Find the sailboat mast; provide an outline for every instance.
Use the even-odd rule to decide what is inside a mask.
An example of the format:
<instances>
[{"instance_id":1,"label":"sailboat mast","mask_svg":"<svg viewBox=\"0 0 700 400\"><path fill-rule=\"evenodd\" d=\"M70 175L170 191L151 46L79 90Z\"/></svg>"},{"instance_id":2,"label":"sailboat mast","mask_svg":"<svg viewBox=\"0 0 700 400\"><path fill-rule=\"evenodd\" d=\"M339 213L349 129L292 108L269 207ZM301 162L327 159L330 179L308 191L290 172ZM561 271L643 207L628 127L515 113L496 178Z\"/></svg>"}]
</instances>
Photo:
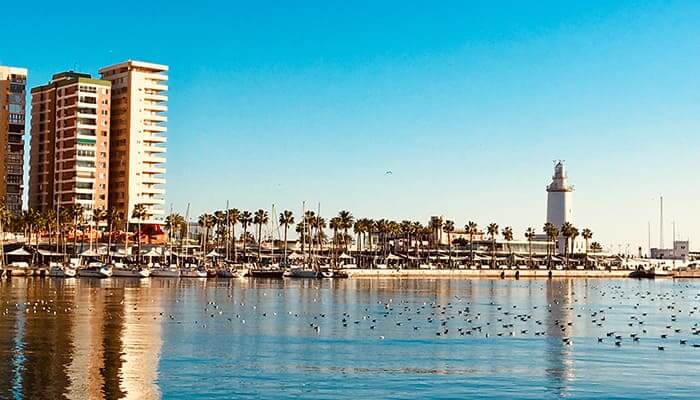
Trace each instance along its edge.
<instances>
[{"instance_id":1,"label":"sailboat mast","mask_svg":"<svg viewBox=\"0 0 700 400\"><path fill-rule=\"evenodd\" d=\"M187 203L185 221L186 221L185 230L185 239L183 242L182 246L184 246L184 242L187 242L189 239L189 227L190 223L189 218L190 207L190 203L189 202ZM181 256L184 250L184 247L182 248L181 249Z\"/></svg>"},{"instance_id":2,"label":"sailboat mast","mask_svg":"<svg viewBox=\"0 0 700 400\"><path fill-rule=\"evenodd\" d=\"M229 245L230 241L229 237L230 233L229 212L229 202L227 199L226 204L226 206L224 214L226 219L225 224L225 235L224 233L225 241L225 260L229 261Z\"/></svg>"},{"instance_id":3,"label":"sailboat mast","mask_svg":"<svg viewBox=\"0 0 700 400\"><path fill-rule=\"evenodd\" d=\"M306 263L306 253L305 244L306 228L307 222L306 224L305 211L305 201L303 201L302 204L302 230L301 234L302 238L302 258Z\"/></svg>"}]
</instances>

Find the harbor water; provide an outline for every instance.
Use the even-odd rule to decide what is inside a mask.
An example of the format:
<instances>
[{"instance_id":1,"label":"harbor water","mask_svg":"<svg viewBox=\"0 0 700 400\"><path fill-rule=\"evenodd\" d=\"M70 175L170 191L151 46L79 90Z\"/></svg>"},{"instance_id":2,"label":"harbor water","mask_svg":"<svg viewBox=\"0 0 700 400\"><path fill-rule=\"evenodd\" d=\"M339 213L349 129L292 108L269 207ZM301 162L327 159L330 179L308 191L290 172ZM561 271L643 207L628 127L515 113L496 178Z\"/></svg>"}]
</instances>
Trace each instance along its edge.
<instances>
[{"instance_id":1,"label":"harbor water","mask_svg":"<svg viewBox=\"0 0 700 400\"><path fill-rule=\"evenodd\" d=\"M700 280L577 279L340 279L336 280L284 279L61 279L32 277L4 279L0 282L0 399L70 398L83 399L302 398L306 399L457 398L528 398L619 399L698 398L700 386Z\"/></svg>"}]
</instances>

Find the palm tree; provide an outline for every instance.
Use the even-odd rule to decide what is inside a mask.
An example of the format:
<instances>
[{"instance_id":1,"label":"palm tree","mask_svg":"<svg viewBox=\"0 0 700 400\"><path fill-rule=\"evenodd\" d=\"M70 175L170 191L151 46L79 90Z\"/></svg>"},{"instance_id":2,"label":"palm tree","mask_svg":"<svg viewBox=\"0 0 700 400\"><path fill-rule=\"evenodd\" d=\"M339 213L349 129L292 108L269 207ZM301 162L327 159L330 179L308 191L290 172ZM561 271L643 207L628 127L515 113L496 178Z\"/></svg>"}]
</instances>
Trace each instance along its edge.
<instances>
[{"instance_id":1,"label":"palm tree","mask_svg":"<svg viewBox=\"0 0 700 400\"><path fill-rule=\"evenodd\" d=\"M528 227L525 233L525 236L528 242L529 262L530 267L532 267L532 241L535 239L536 235L535 231L532 227Z\"/></svg>"},{"instance_id":2,"label":"palm tree","mask_svg":"<svg viewBox=\"0 0 700 400\"><path fill-rule=\"evenodd\" d=\"M447 233L448 239L448 247L449 251L448 256L448 265L451 269L452 265L452 246L451 235L453 231L454 233L454 221L450 220L446 220L442 228L445 233Z\"/></svg>"},{"instance_id":3,"label":"palm tree","mask_svg":"<svg viewBox=\"0 0 700 400\"><path fill-rule=\"evenodd\" d=\"M333 231L332 243L333 249L333 257L334 265L336 262L336 255L338 236L338 231L343 228L343 225L340 217L338 216L330 219L329 224L330 229Z\"/></svg>"},{"instance_id":4,"label":"palm tree","mask_svg":"<svg viewBox=\"0 0 700 400\"><path fill-rule=\"evenodd\" d=\"M69 209L69 214L73 220L73 254L75 258L77 255L77 233L79 222L83 218L84 214L84 209L82 205L76 203L71 205Z\"/></svg>"},{"instance_id":5,"label":"palm tree","mask_svg":"<svg viewBox=\"0 0 700 400\"><path fill-rule=\"evenodd\" d=\"M601 244L597 242L592 242L591 245L591 251L595 254L602 251L603 250Z\"/></svg>"},{"instance_id":6,"label":"palm tree","mask_svg":"<svg viewBox=\"0 0 700 400\"><path fill-rule=\"evenodd\" d=\"M384 258L386 258L387 242L387 238L389 231L389 221L385 219L380 220L376 221L376 228L379 235L382 246L382 253Z\"/></svg>"},{"instance_id":7,"label":"palm tree","mask_svg":"<svg viewBox=\"0 0 700 400\"><path fill-rule=\"evenodd\" d=\"M301 250L302 254L305 254L305 245L308 240L307 229L306 223L303 221L301 221L297 223L295 230L296 232L299 236L299 240L301 240Z\"/></svg>"},{"instance_id":8,"label":"palm tree","mask_svg":"<svg viewBox=\"0 0 700 400\"><path fill-rule=\"evenodd\" d=\"M183 238L183 234L186 225L185 220L183 216L177 213L172 213L166 217L165 221L165 225L168 230L168 234L169 238L168 241L170 245L172 251L172 247L175 237L174 233L177 232L179 236L181 245ZM171 250L170 262L172 265L172 252Z\"/></svg>"},{"instance_id":9,"label":"palm tree","mask_svg":"<svg viewBox=\"0 0 700 400\"><path fill-rule=\"evenodd\" d=\"M210 229L215 225L215 218L213 215L206 213L203 214L198 217L198 225L202 228L203 232L201 236L201 240L202 252L205 253L207 252L207 247L209 239L209 233Z\"/></svg>"},{"instance_id":10,"label":"palm tree","mask_svg":"<svg viewBox=\"0 0 700 400\"><path fill-rule=\"evenodd\" d=\"M372 219L367 219L366 223L366 227L367 235L369 239L369 244L368 248L370 252L373 252L373 235L378 231L377 226L377 221L376 221Z\"/></svg>"},{"instance_id":11,"label":"palm tree","mask_svg":"<svg viewBox=\"0 0 700 400\"><path fill-rule=\"evenodd\" d=\"M419 247L421 243L421 237L423 229L423 225L419 222L418 221L414 221L411 225L412 234L414 235L414 245L415 255L418 259L419 255Z\"/></svg>"},{"instance_id":12,"label":"palm tree","mask_svg":"<svg viewBox=\"0 0 700 400\"><path fill-rule=\"evenodd\" d=\"M111 262L111 252L112 236L115 224L117 227L121 222L123 218L123 213L115 208L108 208L106 214L106 219L108 226L108 241L107 254L108 262Z\"/></svg>"},{"instance_id":13,"label":"palm tree","mask_svg":"<svg viewBox=\"0 0 700 400\"><path fill-rule=\"evenodd\" d=\"M44 226L45 226L49 240L48 243L50 247L53 243L52 241L54 232L57 228L57 217L55 209L48 209L43 215Z\"/></svg>"},{"instance_id":14,"label":"palm tree","mask_svg":"<svg viewBox=\"0 0 700 400\"><path fill-rule=\"evenodd\" d=\"M101 222L106 220L107 214L106 210L105 210L101 208L96 208L98 209L93 209L93 212L92 217L95 228L95 230L99 230L99 225Z\"/></svg>"},{"instance_id":15,"label":"palm tree","mask_svg":"<svg viewBox=\"0 0 700 400\"><path fill-rule=\"evenodd\" d=\"M327 237L325 233L325 229L327 226L325 218L320 216L316 216L311 222L311 226L314 228L315 234L314 240L318 243L319 247L319 251L323 251L323 245L326 241Z\"/></svg>"},{"instance_id":16,"label":"palm tree","mask_svg":"<svg viewBox=\"0 0 700 400\"><path fill-rule=\"evenodd\" d=\"M367 227L366 218L356 220L352 228L354 232L357 236L357 250L361 252L363 245L363 236L367 231Z\"/></svg>"},{"instance_id":17,"label":"palm tree","mask_svg":"<svg viewBox=\"0 0 700 400\"><path fill-rule=\"evenodd\" d=\"M443 224L443 220L442 218L437 216L432 216L429 222L429 226L432 230L433 235L433 239L430 241L433 243L433 247L436 248L438 247L439 240L439 233L442 229Z\"/></svg>"},{"instance_id":18,"label":"palm tree","mask_svg":"<svg viewBox=\"0 0 700 400\"><path fill-rule=\"evenodd\" d=\"M496 237L499 231L499 227L496 223L492 223L487 226L487 231L491 238L492 244L491 251L492 249L492 268L496 267L495 266L496 252Z\"/></svg>"},{"instance_id":19,"label":"palm tree","mask_svg":"<svg viewBox=\"0 0 700 400\"><path fill-rule=\"evenodd\" d=\"M148 216L148 212L144 204L136 204L132 212L132 218L135 218L137 221L137 264L140 264L141 256L141 224L142 220Z\"/></svg>"},{"instance_id":20,"label":"palm tree","mask_svg":"<svg viewBox=\"0 0 700 400\"><path fill-rule=\"evenodd\" d=\"M257 236L258 247L257 251L258 255L258 262L261 258L261 243L262 225L267 224L269 220L267 211L263 210L264 209L260 209L255 212L253 220L254 224L258 225L258 238Z\"/></svg>"},{"instance_id":21,"label":"palm tree","mask_svg":"<svg viewBox=\"0 0 700 400\"><path fill-rule=\"evenodd\" d=\"M575 242L576 238L580 235L579 231L576 227L572 227L570 233L570 254L573 258L575 255L574 251L575 247Z\"/></svg>"},{"instance_id":22,"label":"palm tree","mask_svg":"<svg viewBox=\"0 0 700 400\"><path fill-rule=\"evenodd\" d=\"M568 264L569 251L568 253L569 241L572 235L573 231L572 232L573 226L570 222L565 222L561 228L561 234L564 238L564 246L563 250L564 250L565 263L568 269L569 262Z\"/></svg>"},{"instance_id":23,"label":"palm tree","mask_svg":"<svg viewBox=\"0 0 700 400\"><path fill-rule=\"evenodd\" d=\"M248 211L243 211L240 215L240 222L242 226L244 231L243 236L243 246L244 260L247 260L247 251L246 253L247 248L248 234L247 229L249 225L252 221L252 214Z\"/></svg>"},{"instance_id":24,"label":"palm tree","mask_svg":"<svg viewBox=\"0 0 700 400\"><path fill-rule=\"evenodd\" d=\"M512 260L513 256L512 251L510 244L510 243L513 239L513 231L511 227L506 227L502 229L502 234L508 248L509 255L509 259L508 264L511 265Z\"/></svg>"},{"instance_id":25,"label":"palm tree","mask_svg":"<svg viewBox=\"0 0 700 400\"><path fill-rule=\"evenodd\" d=\"M227 252L230 252L231 239L233 242L233 254L234 262L238 261L237 260L236 237L235 232L235 226L239 223L240 219L240 212L236 207L231 209L227 210L227 219L228 229L229 235L227 243Z\"/></svg>"},{"instance_id":26,"label":"palm tree","mask_svg":"<svg viewBox=\"0 0 700 400\"><path fill-rule=\"evenodd\" d=\"M215 249L221 246L225 238L226 232L227 220L225 211L216 210L213 215L216 228L215 232L216 236L216 242Z\"/></svg>"},{"instance_id":27,"label":"palm tree","mask_svg":"<svg viewBox=\"0 0 700 400\"><path fill-rule=\"evenodd\" d=\"M556 239L559 235L558 229L552 223L548 222L544 224L543 230L546 235L548 239L547 253L548 257L548 268L552 269L551 268L552 254L554 252L554 248Z\"/></svg>"},{"instance_id":28,"label":"palm tree","mask_svg":"<svg viewBox=\"0 0 700 400\"><path fill-rule=\"evenodd\" d=\"M409 248L410 250L411 235L413 231L413 222L406 220L400 222L399 226L402 237L403 242L403 248L406 255L408 258Z\"/></svg>"},{"instance_id":29,"label":"palm tree","mask_svg":"<svg viewBox=\"0 0 700 400\"><path fill-rule=\"evenodd\" d=\"M473 240L474 235L478 233L478 224L472 221L469 221L465 226L465 230L469 235L470 258L470 263L472 264L474 263Z\"/></svg>"},{"instance_id":30,"label":"palm tree","mask_svg":"<svg viewBox=\"0 0 700 400\"><path fill-rule=\"evenodd\" d=\"M315 212L311 210L307 210L304 214L304 222L303 226L308 234L308 245L310 253L313 252L314 248L313 239L312 241L314 235L313 230L315 226L315 221L316 217Z\"/></svg>"},{"instance_id":31,"label":"palm tree","mask_svg":"<svg viewBox=\"0 0 700 400\"><path fill-rule=\"evenodd\" d=\"M292 211L286 210L279 214L279 224L284 227L284 254L285 264L288 264L287 252L288 246L287 238L289 225L294 224L294 217Z\"/></svg>"},{"instance_id":32,"label":"palm tree","mask_svg":"<svg viewBox=\"0 0 700 400\"><path fill-rule=\"evenodd\" d=\"M593 233L589 228L585 228L582 232L582 236L585 240L585 263L586 269L588 266L588 251L589 245L588 247L589 240L593 237Z\"/></svg>"},{"instance_id":33,"label":"palm tree","mask_svg":"<svg viewBox=\"0 0 700 400\"><path fill-rule=\"evenodd\" d=\"M338 217L340 220L340 227L344 232L343 242L345 250L345 252L348 252L348 231L353 225L354 221L354 217L350 212L346 210L339 211Z\"/></svg>"},{"instance_id":34,"label":"palm tree","mask_svg":"<svg viewBox=\"0 0 700 400\"><path fill-rule=\"evenodd\" d=\"M0 204L0 266L4 267L6 265L5 258L4 247L5 231L5 227L9 225L11 217L10 211L6 208L5 204Z\"/></svg>"}]
</instances>

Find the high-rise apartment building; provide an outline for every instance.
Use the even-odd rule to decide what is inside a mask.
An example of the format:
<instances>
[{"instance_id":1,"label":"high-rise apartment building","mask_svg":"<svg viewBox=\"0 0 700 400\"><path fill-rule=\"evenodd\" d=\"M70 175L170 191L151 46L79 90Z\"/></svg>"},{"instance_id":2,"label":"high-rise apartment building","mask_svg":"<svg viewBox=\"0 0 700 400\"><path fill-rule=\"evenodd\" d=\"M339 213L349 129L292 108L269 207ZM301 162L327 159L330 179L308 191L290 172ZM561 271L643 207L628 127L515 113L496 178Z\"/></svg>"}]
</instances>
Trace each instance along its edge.
<instances>
[{"instance_id":1,"label":"high-rise apartment building","mask_svg":"<svg viewBox=\"0 0 700 400\"><path fill-rule=\"evenodd\" d=\"M19 212L22 208L24 148L26 90L27 69L21 68L0 66L0 201L4 203L8 210L14 212Z\"/></svg>"},{"instance_id":2,"label":"high-rise apartment building","mask_svg":"<svg viewBox=\"0 0 700 400\"><path fill-rule=\"evenodd\" d=\"M75 204L82 205L87 213L96 208L107 209L108 204L110 141L110 117L111 87L110 82L93 78L89 75L70 71L54 75L49 83L32 89L29 207L42 212L50 209L65 208Z\"/></svg>"},{"instance_id":3,"label":"high-rise apartment building","mask_svg":"<svg viewBox=\"0 0 700 400\"><path fill-rule=\"evenodd\" d=\"M102 79L110 81L112 85L111 152L110 169L110 185L109 199L110 207L121 211L133 223L138 222L130 216L136 205L141 204L145 207L147 216L142 222L156 224L162 223L164 215L165 191L165 157L166 127L168 66L137 61L127 61L122 63L103 68L99 71Z\"/></svg>"}]
</instances>

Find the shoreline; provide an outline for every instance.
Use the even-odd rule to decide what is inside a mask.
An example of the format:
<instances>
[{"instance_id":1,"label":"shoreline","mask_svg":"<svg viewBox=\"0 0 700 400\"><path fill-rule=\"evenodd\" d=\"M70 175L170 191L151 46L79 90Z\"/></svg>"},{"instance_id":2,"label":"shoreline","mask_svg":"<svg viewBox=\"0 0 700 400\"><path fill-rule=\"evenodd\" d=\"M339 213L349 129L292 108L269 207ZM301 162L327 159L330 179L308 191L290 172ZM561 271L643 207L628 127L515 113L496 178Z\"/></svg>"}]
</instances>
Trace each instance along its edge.
<instances>
[{"instance_id":1,"label":"shoreline","mask_svg":"<svg viewBox=\"0 0 700 400\"><path fill-rule=\"evenodd\" d=\"M346 269L342 271L347 273L349 278L363 279L376 278L453 278L476 279L511 279L526 278L545 279L552 278L579 278L612 279L627 278L640 279L630 275L635 271L627 270L535 270L530 269L522 270L462 270L456 269L434 270L417 270L409 269L405 270L383 269ZM666 278L670 279L679 278L700 278L700 270L694 271L672 271L667 275L655 276L661 279Z\"/></svg>"}]
</instances>

